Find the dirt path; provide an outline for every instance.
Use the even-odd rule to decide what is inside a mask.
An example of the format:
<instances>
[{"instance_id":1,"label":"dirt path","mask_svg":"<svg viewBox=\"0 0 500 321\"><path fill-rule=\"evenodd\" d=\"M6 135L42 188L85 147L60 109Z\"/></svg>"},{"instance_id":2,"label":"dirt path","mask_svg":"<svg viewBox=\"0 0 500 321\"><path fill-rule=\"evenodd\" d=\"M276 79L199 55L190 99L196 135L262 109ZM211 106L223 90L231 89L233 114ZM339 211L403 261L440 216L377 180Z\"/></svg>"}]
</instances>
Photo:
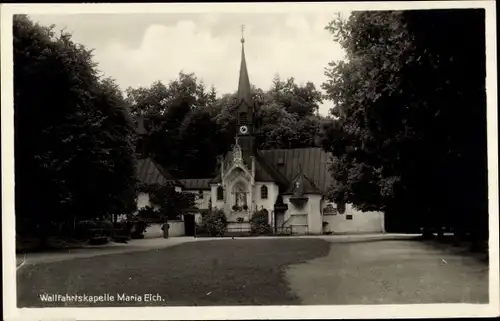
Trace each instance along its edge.
<instances>
[{"instance_id":1,"label":"dirt path","mask_svg":"<svg viewBox=\"0 0 500 321\"><path fill-rule=\"evenodd\" d=\"M302 304L403 304L426 303L488 303L488 267L474 258L457 254L430 246L414 240L378 240L337 242L331 237L331 247L328 255L305 263L291 266L287 269L286 276L293 292L300 296Z\"/></svg>"}]
</instances>

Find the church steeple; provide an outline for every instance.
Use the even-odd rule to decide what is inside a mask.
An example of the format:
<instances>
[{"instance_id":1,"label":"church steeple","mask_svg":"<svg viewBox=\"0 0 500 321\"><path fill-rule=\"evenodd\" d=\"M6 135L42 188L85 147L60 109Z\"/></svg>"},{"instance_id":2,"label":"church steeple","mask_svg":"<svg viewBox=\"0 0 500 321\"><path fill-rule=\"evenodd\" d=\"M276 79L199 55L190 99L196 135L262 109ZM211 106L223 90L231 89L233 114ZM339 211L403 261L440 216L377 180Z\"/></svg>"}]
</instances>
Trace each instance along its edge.
<instances>
[{"instance_id":1,"label":"church steeple","mask_svg":"<svg viewBox=\"0 0 500 321\"><path fill-rule=\"evenodd\" d=\"M251 89L248 73L246 62L245 52L244 48L245 40L243 34L244 28L242 25L241 52L241 61L239 79L238 89L237 94L237 118L239 127L237 135L240 136L250 136L253 134L254 116L254 103L252 98Z\"/></svg>"},{"instance_id":2,"label":"church steeple","mask_svg":"<svg viewBox=\"0 0 500 321\"><path fill-rule=\"evenodd\" d=\"M144 120L144 116L142 112L140 112L137 116L137 123L136 132L137 136L136 145L136 152L137 156L139 159L144 158L147 156L146 142L148 133L145 127Z\"/></svg>"},{"instance_id":3,"label":"church steeple","mask_svg":"<svg viewBox=\"0 0 500 321\"><path fill-rule=\"evenodd\" d=\"M253 106L250 83L247 68L245 55L244 46L245 40L243 36L244 27L242 25L242 35L241 42L242 46L241 53L241 61L239 78L239 82L237 96L237 100L238 104L245 103L249 107Z\"/></svg>"},{"instance_id":4,"label":"church steeple","mask_svg":"<svg viewBox=\"0 0 500 321\"><path fill-rule=\"evenodd\" d=\"M256 155L257 151L254 133L254 109L255 105L252 98L251 89L247 68L244 47L245 40L243 36L244 27L242 25L241 52L241 60L237 98L237 109L236 107L237 114L236 116L238 127L236 134L236 138L241 148L244 157L252 156Z\"/></svg>"}]
</instances>

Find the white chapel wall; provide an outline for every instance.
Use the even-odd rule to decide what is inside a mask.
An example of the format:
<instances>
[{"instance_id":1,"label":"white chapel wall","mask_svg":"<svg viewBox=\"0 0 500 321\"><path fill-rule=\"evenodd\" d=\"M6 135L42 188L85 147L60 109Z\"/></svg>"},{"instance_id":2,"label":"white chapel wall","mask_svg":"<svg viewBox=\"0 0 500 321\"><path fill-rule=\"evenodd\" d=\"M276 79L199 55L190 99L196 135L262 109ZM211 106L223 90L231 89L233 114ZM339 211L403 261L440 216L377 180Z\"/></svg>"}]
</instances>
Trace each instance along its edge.
<instances>
[{"instance_id":1,"label":"white chapel wall","mask_svg":"<svg viewBox=\"0 0 500 321\"><path fill-rule=\"evenodd\" d=\"M186 192L191 193L195 195L195 206L199 209L208 209L209 205L210 199L212 196L212 191L210 190L202 190L202 194L200 196L200 191L198 190L184 190L184 192Z\"/></svg>"},{"instance_id":2,"label":"white chapel wall","mask_svg":"<svg viewBox=\"0 0 500 321\"><path fill-rule=\"evenodd\" d=\"M272 220L272 214L274 209L274 205L278 196L279 190L278 186L274 183L270 182L256 182L253 188L253 200L257 211L263 208L267 210L269 214L268 223L271 224ZM267 188L268 192L267 199L261 199L261 189L264 184Z\"/></svg>"},{"instance_id":3,"label":"white chapel wall","mask_svg":"<svg viewBox=\"0 0 500 321\"><path fill-rule=\"evenodd\" d=\"M384 212L361 212L353 208L351 204L346 204L346 209L344 214L340 214L338 213L334 215L331 214L323 215L323 221L328 222L328 225L324 228L325 232L342 233L378 233L385 232L384 223ZM348 215L352 217L352 219L348 219Z\"/></svg>"},{"instance_id":4,"label":"white chapel wall","mask_svg":"<svg viewBox=\"0 0 500 321\"><path fill-rule=\"evenodd\" d=\"M284 217L285 227L292 227L292 233L297 234L307 234L309 229L308 224L308 213L310 209L309 202L302 207L295 206L294 204L290 202L290 195L283 195L283 202L288 205L288 209L285 213Z\"/></svg>"},{"instance_id":5,"label":"white chapel wall","mask_svg":"<svg viewBox=\"0 0 500 321\"><path fill-rule=\"evenodd\" d=\"M140 209L150 205L150 200L149 195L150 194L141 192L142 193L138 193L137 200L137 208Z\"/></svg>"},{"instance_id":6,"label":"white chapel wall","mask_svg":"<svg viewBox=\"0 0 500 321\"><path fill-rule=\"evenodd\" d=\"M227 206L226 205L224 200L225 199L229 197L227 196L228 193L230 197L230 192L228 192L225 188L224 191L224 199L218 200L217 197L217 190L219 185L217 184L211 184L211 190L212 206L213 208L222 209L225 211ZM223 186L222 183L221 186Z\"/></svg>"},{"instance_id":7,"label":"white chapel wall","mask_svg":"<svg viewBox=\"0 0 500 321\"><path fill-rule=\"evenodd\" d=\"M308 234L322 234L323 232L322 224L323 220L321 215L322 211L321 204L322 206L322 195L305 195L309 198L307 206L309 206L308 219Z\"/></svg>"},{"instance_id":8,"label":"white chapel wall","mask_svg":"<svg viewBox=\"0 0 500 321\"><path fill-rule=\"evenodd\" d=\"M147 206L154 208L154 209L158 209L160 207L157 205L151 204L149 193L148 193L140 192L142 193L138 193L137 200L137 209L139 210Z\"/></svg>"}]
</instances>

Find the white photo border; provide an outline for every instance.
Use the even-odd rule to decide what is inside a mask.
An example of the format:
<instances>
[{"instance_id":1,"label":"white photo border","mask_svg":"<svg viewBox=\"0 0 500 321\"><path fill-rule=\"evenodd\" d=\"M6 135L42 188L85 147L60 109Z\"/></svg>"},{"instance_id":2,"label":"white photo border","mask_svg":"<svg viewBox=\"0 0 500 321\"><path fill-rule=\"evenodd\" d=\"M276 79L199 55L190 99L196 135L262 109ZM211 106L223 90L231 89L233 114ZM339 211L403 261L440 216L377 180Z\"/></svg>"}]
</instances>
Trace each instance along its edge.
<instances>
[{"instance_id":1,"label":"white photo border","mask_svg":"<svg viewBox=\"0 0 500 321\"><path fill-rule=\"evenodd\" d=\"M498 157L496 36L496 13L494 1L417 1L413 2L355 2L319 3L241 3L139 4L1 4L1 77L2 85L1 98L2 166L3 280L4 320L39 320L74 319L97 320L158 320L274 319L401 318L488 317L500 315L499 278L499 256ZM14 169L13 80L12 15L17 14L62 14L105 13L122 14L157 13L173 14L178 13L194 13L277 12L290 13L295 12L342 11L395 10L424 9L451 9L453 8L484 8L486 13L487 110L489 201L489 226L490 230L489 251L489 304L432 304L321 306L257 306L183 307L95 308L17 308L15 246Z\"/></svg>"}]
</instances>

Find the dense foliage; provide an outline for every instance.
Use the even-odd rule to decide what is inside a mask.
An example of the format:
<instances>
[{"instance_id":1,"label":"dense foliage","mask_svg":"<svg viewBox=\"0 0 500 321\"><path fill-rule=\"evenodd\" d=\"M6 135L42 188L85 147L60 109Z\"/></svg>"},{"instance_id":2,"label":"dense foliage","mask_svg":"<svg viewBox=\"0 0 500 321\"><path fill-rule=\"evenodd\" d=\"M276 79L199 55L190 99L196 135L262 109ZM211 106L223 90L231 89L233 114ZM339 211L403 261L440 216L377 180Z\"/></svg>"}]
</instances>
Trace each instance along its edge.
<instances>
[{"instance_id":1,"label":"dense foliage","mask_svg":"<svg viewBox=\"0 0 500 321\"><path fill-rule=\"evenodd\" d=\"M217 156L225 153L234 142L234 136L236 132L235 105L236 93L218 96L215 87L207 90L204 84L193 74L180 73L178 79L166 85L158 81L147 88L127 89L127 98L134 114L141 113L145 115L148 133L147 142L147 153L178 177L189 178L212 177L215 173ZM311 82L298 86L293 78L283 81L275 77L272 87L267 91L253 87L253 95L258 107L256 114L258 128L257 141L261 149L278 148L294 148L318 146L320 116L316 115L319 104L323 101L321 94Z\"/></svg>"},{"instance_id":2,"label":"dense foliage","mask_svg":"<svg viewBox=\"0 0 500 321\"><path fill-rule=\"evenodd\" d=\"M52 224L72 226L75 220L132 212L135 206L135 175L134 128L126 103L120 91L111 79L105 79L99 76L90 51L72 41L70 35L65 33L56 34L52 27L45 27L35 24L24 15L15 15L13 23L15 139L15 186L17 227L19 233L36 230L42 234L50 230L47 226Z\"/></svg>"},{"instance_id":3,"label":"dense foliage","mask_svg":"<svg viewBox=\"0 0 500 321\"><path fill-rule=\"evenodd\" d=\"M391 217L422 227L427 231L447 225L459 232L470 232L479 237L487 237L487 178L485 76L485 10L427 10L396 12L355 12L346 20L337 18L326 27L346 51L347 61L331 62L326 72L328 79L322 86L335 105L331 112L338 118L323 127L323 147L335 155L333 169L335 183L330 194L336 202L349 202L363 210L384 210Z\"/></svg>"},{"instance_id":4,"label":"dense foliage","mask_svg":"<svg viewBox=\"0 0 500 321\"><path fill-rule=\"evenodd\" d=\"M228 224L226 216L223 210L219 209L215 209L203 214L201 224L197 228L197 234L200 235L206 234L209 236L222 236L226 233Z\"/></svg>"},{"instance_id":5,"label":"dense foliage","mask_svg":"<svg viewBox=\"0 0 500 321\"><path fill-rule=\"evenodd\" d=\"M169 184L162 186L158 186L156 190L150 192L150 199L152 204L158 206L158 213L160 217L173 220L175 219L179 219L181 214L181 210L193 208L195 205L195 199L196 195L192 193L188 192L179 192L175 191L175 187Z\"/></svg>"},{"instance_id":6,"label":"dense foliage","mask_svg":"<svg viewBox=\"0 0 500 321\"><path fill-rule=\"evenodd\" d=\"M331 199L340 204L350 203L364 211L378 210L386 212L388 222L400 221L417 228L423 226L426 232L447 225L459 233L471 232L477 239L488 235L484 10L429 10L425 11L354 12L347 20L336 18L326 28L346 51L345 61L330 63L326 69L327 80L322 86L326 97L310 82L299 86L292 77L285 80L275 77L270 89L251 88L256 103L257 143L261 149L321 147L333 154ZM214 177L218 157L229 149L236 133L235 104L236 92L220 95L214 87L209 88L193 74L180 72L177 79L167 84L156 82L147 87L127 88L125 98L113 81L100 76L92 59L92 52L72 41L70 35L63 33L56 35L53 29L33 24L26 16L15 16L13 29L14 41L16 212L18 233L31 226L47 233L55 225L72 225L74 221L134 212L136 195L134 118L142 113L146 119L145 153L178 177L187 178ZM153 201L160 209L147 214L175 218L179 210L194 205L194 195L176 192L172 186L148 186ZM216 209L204 216L202 227L215 236L224 233L227 223L222 212ZM333 101L332 118L321 117L316 113L324 98Z\"/></svg>"},{"instance_id":7,"label":"dense foliage","mask_svg":"<svg viewBox=\"0 0 500 321\"><path fill-rule=\"evenodd\" d=\"M268 212L265 210L260 210L252 214L252 216L250 220L251 226L251 230L253 234L264 234L272 232L272 230L268 222L268 217L269 219Z\"/></svg>"}]
</instances>

